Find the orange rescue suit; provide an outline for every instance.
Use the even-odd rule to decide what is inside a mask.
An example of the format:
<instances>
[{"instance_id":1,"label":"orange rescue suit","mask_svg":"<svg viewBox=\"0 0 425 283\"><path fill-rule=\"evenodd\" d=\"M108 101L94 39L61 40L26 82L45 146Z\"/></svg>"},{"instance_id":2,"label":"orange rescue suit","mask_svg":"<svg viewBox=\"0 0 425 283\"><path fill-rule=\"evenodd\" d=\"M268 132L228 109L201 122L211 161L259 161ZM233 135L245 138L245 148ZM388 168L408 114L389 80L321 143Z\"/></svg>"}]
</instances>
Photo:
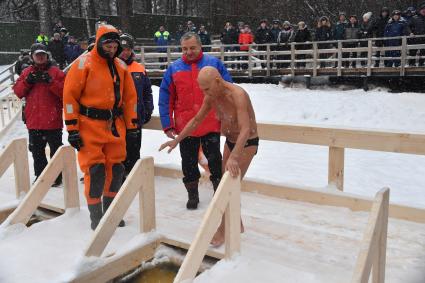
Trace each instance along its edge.
<instances>
[{"instance_id":1,"label":"orange rescue suit","mask_svg":"<svg viewBox=\"0 0 425 283\"><path fill-rule=\"evenodd\" d=\"M117 106L122 109L123 115L116 117L115 126L119 136L112 135L111 126L111 121L92 119L80 113L80 105L103 110L112 110L115 102L114 83L114 79L108 66L108 61L98 53L97 46L100 37L106 33L118 32L112 25L101 25L96 34L96 46L88 53L81 56L75 61L66 77L63 97L65 121L68 131L79 131L83 144L78 153L78 159L81 170L84 172L85 194L89 205L99 204L101 200L100 196L92 197L90 193L90 168L96 164L105 164L106 176L103 191L103 197L113 198L117 192L108 191L111 185L113 165L122 163L126 157L126 147L125 140L126 130L136 128L137 116L137 97L134 83L125 63L117 58L112 59L119 77L120 99Z\"/></svg>"}]
</instances>

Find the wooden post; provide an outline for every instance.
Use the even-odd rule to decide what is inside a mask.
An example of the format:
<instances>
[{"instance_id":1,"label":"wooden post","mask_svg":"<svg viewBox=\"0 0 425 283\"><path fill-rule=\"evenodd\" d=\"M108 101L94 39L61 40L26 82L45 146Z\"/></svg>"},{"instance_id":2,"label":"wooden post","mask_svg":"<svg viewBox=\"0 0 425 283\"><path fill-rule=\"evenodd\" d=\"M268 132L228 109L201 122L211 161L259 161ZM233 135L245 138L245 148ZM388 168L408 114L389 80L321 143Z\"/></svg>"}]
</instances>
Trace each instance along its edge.
<instances>
[{"instance_id":1,"label":"wooden post","mask_svg":"<svg viewBox=\"0 0 425 283\"><path fill-rule=\"evenodd\" d=\"M149 232L155 229L156 227L155 202L154 173L154 162L153 158L150 158L141 160L141 165L143 169L142 176L142 185L139 191L139 210L140 232L145 233Z\"/></svg>"},{"instance_id":2,"label":"wooden post","mask_svg":"<svg viewBox=\"0 0 425 283\"><path fill-rule=\"evenodd\" d=\"M77 164L75 150L71 146L63 147L64 152L63 155L63 167L64 189L64 193L65 209L72 208L80 208L77 171Z\"/></svg>"},{"instance_id":3,"label":"wooden post","mask_svg":"<svg viewBox=\"0 0 425 283\"><path fill-rule=\"evenodd\" d=\"M14 73L15 75L13 68L13 64L11 67L10 65L9 71L11 75L10 78L13 84L14 82L15 84L15 80Z\"/></svg>"},{"instance_id":4,"label":"wooden post","mask_svg":"<svg viewBox=\"0 0 425 283\"><path fill-rule=\"evenodd\" d=\"M387 246L388 219L389 207L389 191L388 189L383 193L382 206L382 213L379 220L381 228L379 232L379 235L377 243L377 249L376 255L372 264L373 265L372 272L372 283L384 283L385 281L386 252Z\"/></svg>"},{"instance_id":5,"label":"wooden post","mask_svg":"<svg viewBox=\"0 0 425 283\"><path fill-rule=\"evenodd\" d=\"M295 75L295 58L296 60L295 53L295 44L293 41L291 44L291 74L293 78Z\"/></svg>"},{"instance_id":6,"label":"wooden post","mask_svg":"<svg viewBox=\"0 0 425 283\"><path fill-rule=\"evenodd\" d=\"M373 46L371 38L370 40L369 38L368 43L367 64L367 76L371 76L372 60L372 55L373 50L372 46Z\"/></svg>"},{"instance_id":7,"label":"wooden post","mask_svg":"<svg viewBox=\"0 0 425 283\"><path fill-rule=\"evenodd\" d=\"M266 48L267 52L266 59L267 61L266 66L267 64L266 76L269 77L270 77L270 50L271 52L270 48L270 44L267 44Z\"/></svg>"},{"instance_id":8,"label":"wooden post","mask_svg":"<svg viewBox=\"0 0 425 283\"><path fill-rule=\"evenodd\" d=\"M344 148L332 147L333 146L329 147L329 161L328 168L329 166L328 177L328 184L331 185L336 185L336 186L339 190L343 191L344 171Z\"/></svg>"},{"instance_id":9,"label":"wooden post","mask_svg":"<svg viewBox=\"0 0 425 283\"><path fill-rule=\"evenodd\" d=\"M318 47L317 42L313 42L313 77L316 77L317 75L317 64L318 62L317 63L318 57L317 59L318 55Z\"/></svg>"},{"instance_id":10,"label":"wooden post","mask_svg":"<svg viewBox=\"0 0 425 283\"><path fill-rule=\"evenodd\" d=\"M168 68L168 67L171 63L171 53L170 48L171 47L167 46L167 63L166 68Z\"/></svg>"},{"instance_id":11,"label":"wooden post","mask_svg":"<svg viewBox=\"0 0 425 283\"><path fill-rule=\"evenodd\" d=\"M14 144L14 173L15 179L16 197L18 198L23 193L27 193L30 188L30 178L27 145L27 141L24 137L23 139L14 140L12 143Z\"/></svg>"},{"instance_id":12,"label":"wooden post","mask_svg":"<svg viewBox=\"0 0 425 283\"><path fill-rule=\"evenodd\" d=\"M337 76L341 76L342 74L342 43L339 39L338 42L338 55Z\"/></svg>"},{"instance_id":13,"label":"wooden post","mask_svg":"<svg viewBox=\"0 0 425 283\"><path fill-rule=\"evenodd\" d=\"M250 43L248 53L248 75L251 79L252 75L252 46Z\"/></svg>"},{"instance_id":14,"label":"wooden post","mask_svg":"<svg viewBox=\"0 0 425 283\"><path fill-rule=\"evenodd\" d=\"M7 102L6 101L7 105L7 109L9 121L9 123L12 117L11 106L11 104L10 97L8 96L6 96Z\"/></svg>"},{"instance_id":15,"label":"wooden post","mask_svg":"<svg viewBox=\"0 0 425 283\"><path fill-rule=\"evenodd\" d=\"M220 45L220 57L222 62L224 63L225 61L224 50L224 46L222 45Z\"/></svg>"},{"instance_id":16,"label":"wooden post","mask_svg":"<svg viewBox=\"0 0 425 283\"><path fill-rule=\"evenodd\" d=\"M145 64L146 61L145 60L145 49L142 45L141 48L141 62L144 66Z\"/></svg>"},{"instance_id":17,"label":"wooden post","mask_svg":"<svg viewBox=\"0 0 425 283\"><path fill-rule=\"evenodd\" d=\"M227 171L223 176L223 177L217 190L204 216L200 227L178 272L173 282L176 283L184 282L186 280L193 280L198 270L204 256L208 248L209 243L221 221L224 210L231 213L234 206L229 210L225 209L233 196L233 202L237 201L238 196L236 195L231 196L233 191L240 186L240 182L239 178L232 178ZM235 252L238 245L237 235L230 235L230 233L234 233L238 228L233 227L232 231L227 231L226 235L227 239L232 236L231 244L227 243L225 247L233 246L233 252ZM228 224L233 225L236 223L240 228L240 217L236 219L237 215L232 217L230 214ZM235 205L238 206L240 210L240 203ZM229 250L227 254L231 254Z\"/></svg>"},{"instance_id":18,"label":"wooden post","mask_svg":"<svg viewBox=\"0 0 425 283\"><path fill-rule=\"evenodd\" d=\"M239 182L235 182L233 187L231 189L230 200L226 208L225 215L225 258L229 259L235 254L240 252L240 243L241 239L240 235L241 231L241 207L240 195L241 189L240 176L238 176Z\"/></svg>"},{"instance_id":19,"label":"wooden post","mask_svg":"<svg viewBox=\"0 0 425 283\"><path fill-rule=\"evenodd\" d=\"M1 98L0 101L0 113L1 117L2 129L5 125L5 121L3 104L3 100Z\"/></svg>"},{"instance_id":20,"label":"wooden post","mask_svg":"<svg viewBox=\"0 0 425 283\"><path fill-rule=\"evenodd\" d=\"M407 38L408 37L404 36L402 38L401 56L400 74L400 76L404 76L405 74L406 59L407 53Z\"/></svg>"}]
</instances>

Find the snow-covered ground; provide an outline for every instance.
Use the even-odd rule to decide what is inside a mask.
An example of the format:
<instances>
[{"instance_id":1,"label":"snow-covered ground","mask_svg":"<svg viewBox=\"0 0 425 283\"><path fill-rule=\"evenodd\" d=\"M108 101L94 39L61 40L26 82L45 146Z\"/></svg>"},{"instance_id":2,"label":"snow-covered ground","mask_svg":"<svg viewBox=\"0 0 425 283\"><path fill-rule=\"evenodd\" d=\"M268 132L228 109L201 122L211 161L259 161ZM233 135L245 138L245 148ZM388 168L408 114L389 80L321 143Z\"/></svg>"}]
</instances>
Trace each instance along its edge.
<instances>
[{"instance_id":1,"label":"snow-covered ground","mask_svg":"<svg viewBox=\"0 0 425 283\"><path fill-rule=\"evenodd\" d=\"M242 238L242 255L233 261L223 261L199 277L197 282L222 282L224 277L232 273L231 281L242 282L341 282L349 280L358 250L358 245L367 221L367 213L280 200L244 193L242 197L242 216L246 223L246 232ZM251 96L258 121L315 125L329 125L425 133L425 95L412 93L394 94L379 90L367 92L360 91L287 89L276 85L263 85L241 84ZM91 234L88 228L88 212L84 207L80 213L71 212L53 220L36 224L29 228L18 226L11 230L0 232L0 282L60 282L71 276L83 264L94 264L80 259L81 254ZM372 197L381 187L391 187L391 201L425 208L425 156L354 150L347 150L345 160L345 191ZM248 177L270 182L317 187L330 190L327 186L327 147L260 141L259 151L248 172ZM389 226L387 282L425 283L425 225L391 219ZM169 234L189 240L193 238L196 229L211 197L210 184L204 184L201 189L201 205L199 210L191 213L184 208L185 193L181 183L168 178L156 178L157 196L158 233ZM144 130L143 135L142 156L154 156L157 164L180 168L180 157L177 149L170 155L156 150L167 137L159 131ZM105 254L134 240L124 248L141 243L147 239L137 237L137 220L134 207L126 216L127 228L118 229ZM0 140L1 148L13 139L28 136L25 127L21 122L17 122ZM0 180L1 192L13 194L13 173L10 169ZM157 102L158 88L154 86L154 97ZM289 277L295 272L299 272L299 277ZM254 259L258 255L263 256L258 260ZM86 201L81 197L82 206Z\"/></svg>"}]
</instances>

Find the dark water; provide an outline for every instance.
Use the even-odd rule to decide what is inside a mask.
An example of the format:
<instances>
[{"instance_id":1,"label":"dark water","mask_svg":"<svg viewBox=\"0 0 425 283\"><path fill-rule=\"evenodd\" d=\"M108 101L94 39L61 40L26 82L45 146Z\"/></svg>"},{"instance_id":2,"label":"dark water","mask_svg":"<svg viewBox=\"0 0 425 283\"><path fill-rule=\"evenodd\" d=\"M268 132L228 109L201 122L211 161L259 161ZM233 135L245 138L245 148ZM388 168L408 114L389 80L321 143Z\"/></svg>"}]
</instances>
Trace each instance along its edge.
<instances>
[{"instance_id":1,"label":"dark water","mask_svg":"<svg viewBox=\"0 0 425 283\"><path fill-rule=\"evenodd\" d=\"M144 271L139 275L130 281L128 282L135 283L172 283L177 273L177 267L171 266L159 266L152 269L146 270Z\"/></svg>"}]
</instances>

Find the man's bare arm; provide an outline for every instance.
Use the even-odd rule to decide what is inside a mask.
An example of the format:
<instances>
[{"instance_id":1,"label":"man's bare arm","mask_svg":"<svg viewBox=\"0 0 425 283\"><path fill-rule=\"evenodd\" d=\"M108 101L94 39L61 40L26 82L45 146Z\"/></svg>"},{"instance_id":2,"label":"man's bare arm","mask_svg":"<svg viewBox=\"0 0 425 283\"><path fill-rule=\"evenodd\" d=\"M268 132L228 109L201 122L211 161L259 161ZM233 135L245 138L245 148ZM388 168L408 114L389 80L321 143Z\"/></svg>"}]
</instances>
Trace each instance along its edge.
<instances>
[{"instance_id":1,"label":"man's bare arm","mask_svg":"<svg viewBox=\"0 0 425 283\"><path fill-rule=\"evenodd\" d=\"M205 118L208 114L212 108L212 100L207 97L209 96L205 96L201 107L197 114L187 123L185 127L182 131L174 140L166 142L160 146L159 151L167 147L169 147L168 153L169 153L176 147L178 143L193 132Z\"/></svg>"}]
</instances>

